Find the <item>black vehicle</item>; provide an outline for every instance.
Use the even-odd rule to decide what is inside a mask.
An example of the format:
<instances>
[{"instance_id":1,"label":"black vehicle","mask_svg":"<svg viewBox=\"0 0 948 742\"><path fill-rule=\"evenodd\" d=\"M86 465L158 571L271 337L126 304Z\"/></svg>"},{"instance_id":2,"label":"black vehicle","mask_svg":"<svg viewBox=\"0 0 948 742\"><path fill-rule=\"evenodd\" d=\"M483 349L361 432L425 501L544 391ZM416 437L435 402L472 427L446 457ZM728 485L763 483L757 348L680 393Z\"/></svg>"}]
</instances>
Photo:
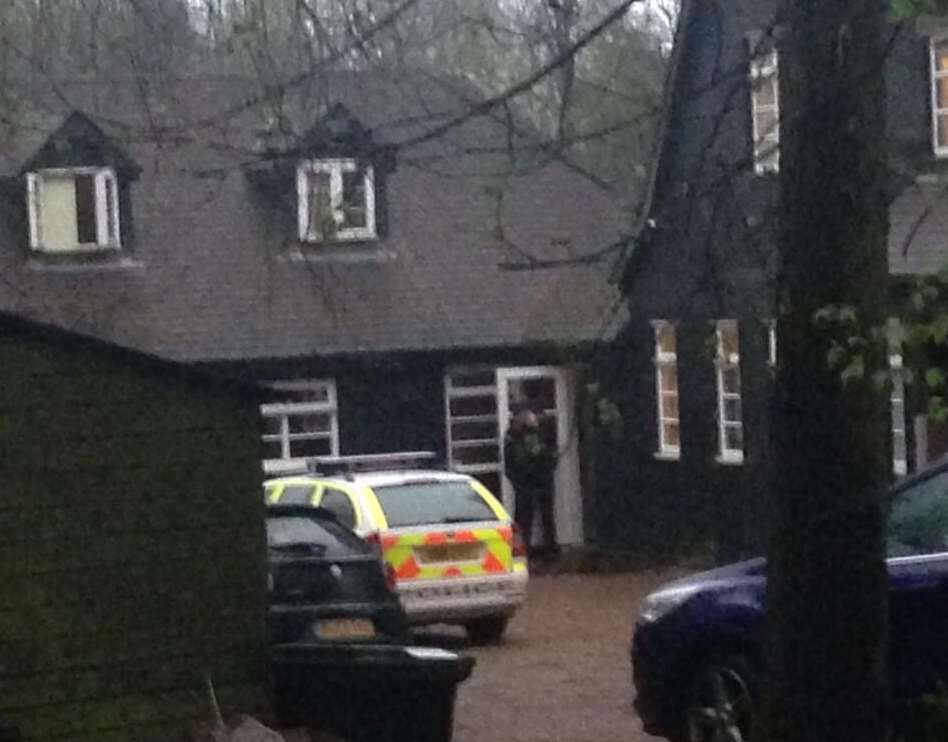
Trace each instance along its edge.
<instances>
[{"instance_id":1,"label":"black vehicle","mask_svg":"<svg viewBox=\"0 0 948 742\"><path fill-rule=\"evenodd\" d=\"M272 644L324 642L373 643L405 642L407 638L405 616L393 587L394 583L384 567L377 547L363 540L337 521L332 513L316 506L268 506L266 531L269 551L270 588L269 633Z\"/></svg>"}]
</instances>

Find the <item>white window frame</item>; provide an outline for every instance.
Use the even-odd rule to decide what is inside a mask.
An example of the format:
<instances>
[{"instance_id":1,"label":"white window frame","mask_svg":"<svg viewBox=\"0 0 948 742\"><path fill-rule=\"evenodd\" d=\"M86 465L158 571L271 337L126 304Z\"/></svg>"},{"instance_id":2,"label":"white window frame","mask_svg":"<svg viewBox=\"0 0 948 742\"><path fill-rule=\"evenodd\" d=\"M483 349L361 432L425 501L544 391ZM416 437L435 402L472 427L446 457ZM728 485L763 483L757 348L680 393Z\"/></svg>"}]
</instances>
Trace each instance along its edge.
<instances>
[{"instance_id":1,"label":"white window frame","mask_svg":"<svg viewBox=\"0 0 948 742\"><path fill-rule=\"evenodd\" d=\"M772 370L776 369L778 357L778 349L777 324L776 320L767 320L767 365Z\"/></svg>"},{"instance_id":2,"label":"white window frame","mask_svg":"<svg viewBox=\"0 0 948 742\"><path fill-rule=\"evenodd\" d=\"M889 357L889 365L891 373L890 406L891 411L892 461L892 471L897 476L905 476L908 471L907 440L907 423L905 407L905 386L903 370L903 359L900 353L892 353Z\"/></svg>"},{"instance_id":3,"label":"white window frame","mask_svg":"<svg viewBox=\"0 0 948 742\"><path fill-rule=\"evenodd\" d=\"M277 473L283 468L291 470L302 463L306 463L306 457L292 457L291 444L294 440L323 439L329 441L330 455L336 456L340 455L339 439L338 402L335 379L317 380L272 381L264 384L275 392L326 391L326 400L318 402L280 402L261 404L260 413L263 418L277 418L281 421L279 433L263 433L262 438L263 443L280 443L282 455L278 458L268 458L263 461L264 472ZM330 431L323 433L290 433L289 422L291 417L315 414L325 414L330 416Z\"/></svg>"},{"instance_id":4,"label":"white window frame","mask_svg":"<svg viewBox=\"0 0 948 742\"><path fill-rule=\"evenodd\" d=\"M372 240L377 239L375 206L374 169L370 164L363 167L363 184L365 200L366 227L342 228L345 218L343 207L343 173L359 171L360 167L356 160L352 159L334 158L304 161L298 164L297 171L298 228L300 242L338 242ZM315 173L328 174L330 181L330 200L333 220L337 226L334 234L325 236L310 228L310 175Z\"/></svg>"},{"instance_id":5,"label":"white window frame","mask_svg":"<svg viewBox=\"0 0 948 742\"><path fill-rule=\"evenodd\" d=\"M932 142L934 154L938 157L948 157L948 146L939 146L939 124L941 116L945 125L948 126L948 107L938 108L938 81L948 76L948 69L942 70L937 70L937 57L936 48L943 43L948 44L948 35L939 35L930 37L929 51L930 57L930 77L932 121Z\"/></svg>"},{"instance_id":6,"label":"white window frame","mask_svg":"<svg viewBox=\"0 0 948 742\"><path fill-rule=\"evenodd\" d=\"M681 455L680 395L677 380L678 361L677 356L677 336L675 323L665 320L652 320L652 325L655 336L655 350L653 360L655 367L658 437L658 450L655 455L657 459L679 460ZM675 352L663 351L661 347L661 331L671 329L675 344ZM663 388L662 370L667 368L674 368L676 376L676 382L673 390ZM677 445L667 440L666 427L668 423L673 423L678 429L679 436ZM674 398L679 407L679 414L676 418L666 414L665 400Z\"/></svg>"},{"instance_id":7,"label":"white window frame","mask_svg":"<svg viewBox=\"0 0 948 742\"><path fill-rule=\"evenodd\" d=\"M775 173L779 171L780 151L780 128L779 119L780 113L779 66L777 49L752 56L750 66L750 88L754 170L756 174ZM758 101L757 86L760 80L773 81L773 104L762 104ZM773 113L776 124L772 129L764 132L760 131L759 116L765 113Z\"/></svg>"},{"instance_id":8,"label":"white window frame","mask_svg":"<svg viewBox=\"0 0 948 742\"><path fill-rule=\"evenodd\" d=\"M76 168L49 168L27 173L26 178L29 233L31 249L38 252L60 253L83 252L91 252L121 249L121 235L118 182L113 168L91 167L78 167ZM53 179L72 178L91 175L95 178L96 243L77 243L73 245L50 245L45 242L41 233L42 195L43 178ZM110 185L112 196L110 203L108 196Z\"/></svg>"},{"instance_id":9,"label":"white window frame","mask_svg":"<svg viewBox=\"0 0 948 742\"><path fill-rule=\"evenodd\" d=\"M740 429L743 437L743 419L732 420L727 418L727 402L735 400L741 402L740 355L739 351L726 356L724 349L722 330L733 329L738 347L740 342L739 326L737 320L720 320L715 323L715 337L716 343L715 364L717 388L717 413L719 448L718 462L729 464L742 464L744 459L743 447L737 448L729 446L726 433L728 429ZM729 392L725 391L725 376L727 371L737 371L738 392Z\"/></svg>"}]
</instances>

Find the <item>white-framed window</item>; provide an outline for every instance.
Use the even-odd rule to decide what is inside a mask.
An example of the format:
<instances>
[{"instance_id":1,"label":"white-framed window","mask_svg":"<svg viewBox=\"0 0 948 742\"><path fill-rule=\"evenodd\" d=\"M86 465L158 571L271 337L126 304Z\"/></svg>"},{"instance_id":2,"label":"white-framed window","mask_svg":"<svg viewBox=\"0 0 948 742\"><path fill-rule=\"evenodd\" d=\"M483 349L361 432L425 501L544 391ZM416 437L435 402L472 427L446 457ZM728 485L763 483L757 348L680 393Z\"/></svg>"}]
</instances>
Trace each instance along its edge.
<instances>
[{"instance_id":1,"label":"white-framed window","mask_svg":"<svg viewBox=\"0 0 948 742\"><path fill-rule=\"evenodd\" d=\"M657 320L652 322L655 335L655 353L654 357L657 401L658 445L657 458L680 459L680 427L676 329L674 323L663 320Z\"/></svg>"},{"instance_id":2,"label":"white-framed window","mask_svg":"<svg viewBox=\"0 0 948 742\"><path fill-rule=\"evenodd\" d=\"M942 37L933 37L930 42L930 54L932 113L932 129L934 154L940 157L948 156L948 36Z\"/></svg>"},{"instance_id":3,"label":"white-framed window","mask_svg":"<svg viewBox=\"0 0 948 742\"><path fill-rule=\"evenodd\" d=\"M903 372L903 360L900 353L892 353L889 357L889 364L891 372L890 406L891 410L892 466L893 473L898 476L906 476L908 468L906 429L905 386Z\"/></svg>"},{"instance_id":4,"label":"white-framed window","mask_svg":"<svg viewBox=\"0 0 948 742\"><path fill-rule=\"evenodd\" d=\"M269 473L277 473L283 468L290 469L315 456L339 456L339 431L336 386L334 380L317 380L297 381L271 381L265 385L270 389L273 401L261 405L260 410L263 420L264 470Z\"/></svg>"},{"instance_id":5,"label":"white-framed window","mask_svg":"<svg viewBox=\"0 0 948 742\"><path fill-rule=\"evenodd\" d=\"M46 169L26 174L30 248L40 252L65 253L121 248L118 187L115 173L111 168L86 168Z\"/></svg>"},{"instance_id":6,"label":"white-framed window","mask_svg":"<svg viewBox=\"0 0 948 742\"><path fill-rule=\"evenodd\" d=\"M373 240L377 237L376 227L374 171L371 165L360 165L355 159L322 159L301 162L297 169L298 224L299 238L302 242L323 242Z\"/></svg>"},{"instance_id":7,"label":"white-framed window","mask_svg":"<svg viewBox=\"0 0 948 742\"><path fill-rule=\"evenodd\" d=\"M723 463L743 463L743 426L742 422L739 341L738 323L734 320L720 320L715 325L716 352L715 363L717 384L718 414L719 461Z\"/></svg>"},{"instance_id":8,"label":"white-framed window","mask_svg":"<svg viewBox=\"0 0 948 742\"><path fill-rule=\"evenodd\" d=\"M776 49L771 51L752 57L750 66L751 100L754 169L757 174L779 171L779 88L778 57Z\"/></svg>"}]
</instances>

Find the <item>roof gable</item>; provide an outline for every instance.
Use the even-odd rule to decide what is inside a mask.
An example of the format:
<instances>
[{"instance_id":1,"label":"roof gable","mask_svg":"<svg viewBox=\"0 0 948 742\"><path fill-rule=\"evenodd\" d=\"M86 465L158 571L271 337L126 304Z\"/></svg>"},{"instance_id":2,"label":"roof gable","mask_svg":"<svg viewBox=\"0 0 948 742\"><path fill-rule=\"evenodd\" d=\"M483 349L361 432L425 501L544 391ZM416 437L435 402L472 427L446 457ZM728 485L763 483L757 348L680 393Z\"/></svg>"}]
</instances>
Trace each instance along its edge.
<instances>
[{"instance_id":1,"label":"roof gable","mask_svg":"<svg viewBox=\"0 0 948 742\"><path fill-rule=\"evenodd\" d=\"M98 166L111 166L122 178L135 179L141 170L129 157L122 148L85 114L79 111L72 111L61 123L24 162L18 164L16 175L41 169Z\"/></svg>"}]
</instances>

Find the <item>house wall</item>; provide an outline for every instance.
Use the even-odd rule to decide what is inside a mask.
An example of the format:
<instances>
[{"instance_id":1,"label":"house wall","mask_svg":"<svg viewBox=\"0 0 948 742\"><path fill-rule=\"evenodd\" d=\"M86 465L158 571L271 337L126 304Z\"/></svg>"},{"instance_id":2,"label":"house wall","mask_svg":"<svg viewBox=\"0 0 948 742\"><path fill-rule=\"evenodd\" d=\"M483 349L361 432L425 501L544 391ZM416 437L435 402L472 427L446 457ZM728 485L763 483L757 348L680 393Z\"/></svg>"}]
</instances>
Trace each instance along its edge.
<instances>
[{"instance_id":1,"label":"house wall","mask_svg":"<svg viewBox=\"0 0 948 742\"><path fill-rule=\"evenodd\" d=\"M265 541L258 465L259 431L254 399L243 400L208 385L176 379L166 366L152 369L114 353L64 345L3 328L0 340L0 440L3 479L0 512L0 720L18 726L27 739L97 740L177 740L197 719L208 720L210 711L206 680L210 677L223 708L254 709L265 677Z\"/></svg>"},{"instance_id":2,"label":"house wall","mask_svg":"<svg viewBox=\"0 0 948 742\"><path fill-rule=\"evenodd\" d=\"M761 0L730 0L726 3L690 2L651 212L653 222L625 277L631 321L621 342L626 348L624 365L616 379L628 432L624 463L610 474L621 482L603 513L600 529L612 539L665 554L677 549L693 550L710 546L719 560L761 550L766 537L769 418L772 372L768 367L765 320L775 318L777 174L754 174L749 72L751 47L773 23L775 4ZM916 187L916 175L944 170L932 153L928 37L909 26L894 36L886 73L893 196ZM744 452L743 465L725 465L715 459L717 428L715 372L710 341L714 319L737 319L739 328ZM652 319L670 320L677 324L682 457L676 461L657 460L657 409ZM914 220L895 215L899 233L907 233Z\"/></svg>"}]
</instances>

